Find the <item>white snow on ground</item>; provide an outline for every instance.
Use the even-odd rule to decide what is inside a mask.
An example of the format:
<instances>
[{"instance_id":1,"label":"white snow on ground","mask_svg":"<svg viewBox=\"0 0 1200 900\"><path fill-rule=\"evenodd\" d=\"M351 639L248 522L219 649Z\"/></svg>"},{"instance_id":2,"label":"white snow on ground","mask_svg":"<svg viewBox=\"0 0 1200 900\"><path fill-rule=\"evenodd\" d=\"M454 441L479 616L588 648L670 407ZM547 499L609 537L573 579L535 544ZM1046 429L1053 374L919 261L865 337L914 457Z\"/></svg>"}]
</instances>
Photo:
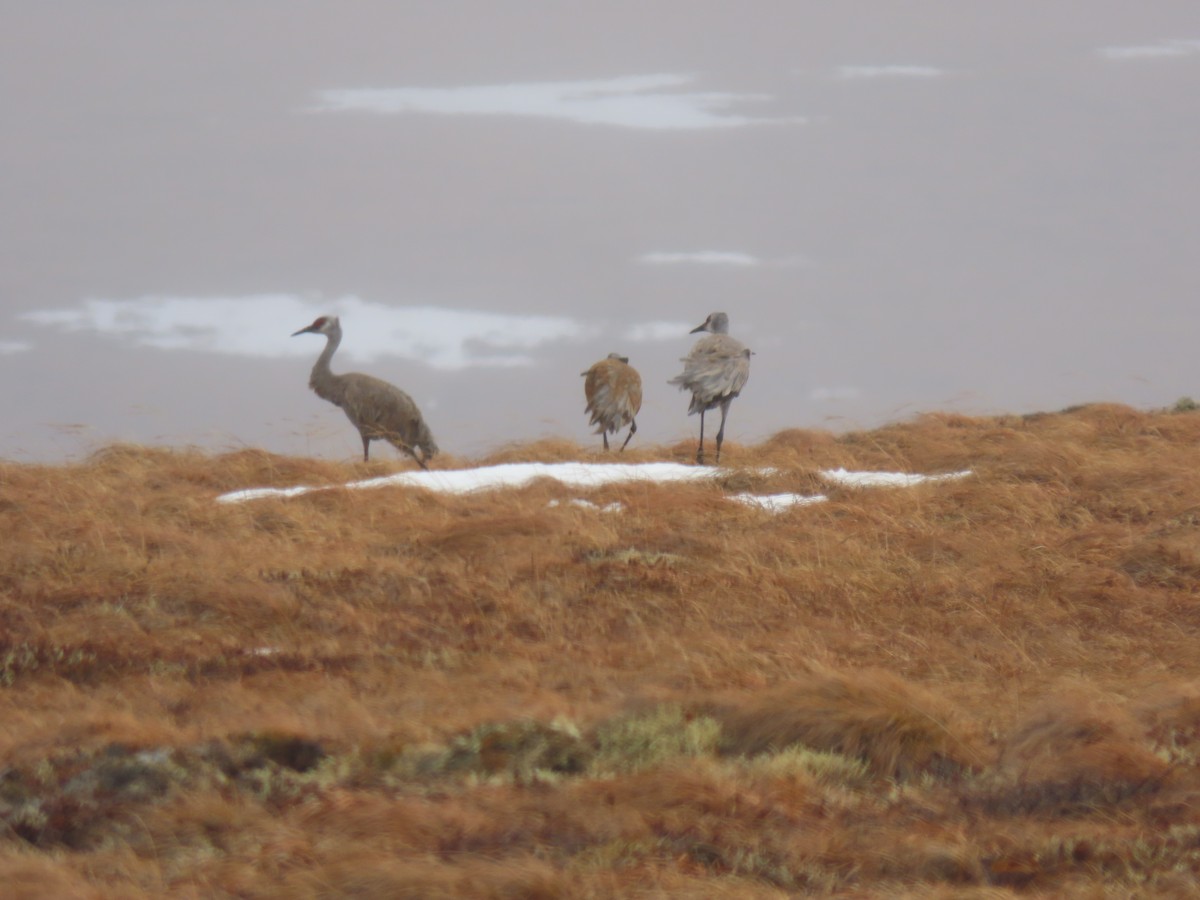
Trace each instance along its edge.
<instances>
[{"instance_id":1,"label":"white snow on ground","mask_svg":"<svg viewBox=\"0 0 1200 900\"><path fill-rule=\"evenodd\" d=\"M824 495L804 495L792 493L787 493L768 495L758 495L750 493L729 494L729 499L770 512L781 512L793 506L799 506L810 505L827 501L828 497Z\"/></svg>"},{"instance_id":2,"label":"white snow on ground","mask_svg":"<svg viewBox=\"0 0 1200 900\"><path fill-rule=\"evenodd\" d=\"M883 472L852 472L841 468L830 470L821 470L819 475L826 480L850 487L885 487L889 486L904 487L911 486L928 481L935 481L959 479L971 475L971 470L935 475L911 474Z\"/></svg>"},{"instance_id":3,"label":"white snow on ground","mask_svg":"<svg viewBox=\"0 0 1200 900\"><path fill-rule=\"evenodd\" d=\"M416 487L443 493L458 494L523 486L539 478L551 478L570 487L594 488L610 484L635 481L661 483L700 481L722 475L726 470L674 463L614 464L568 463L517 463L460 470L416 471L348 483L345 488L355 490L394 486ZM970 470L937 475L878 472L852 472L840 469L819 471L820 477L837 484L854 487L906 487L926 482L961 478L971 474ZM776 513L794 506L818 503L828 499L823 495L807 496L793 493L768 495L737 493L729 496L733 500ZM253 488L226 493L215 498L219 503L235 503L270 497L285 498L336 487L296 486L288 488ZM620 504L597 505L582 498L569 501L580 508L594 508L604 512L619 511ZM770 475L776 470L758 469L755 474Z\"/></svg>"},{"instance_id":4,"label":"white snow on ground","mask_svg":"<svg viewBox=\"0 0 1200 900\"><path fill-rule=\"evenodd\" d=\"M628 465L572 463L517 463L470 469L421 471L408 472L346 484L347 489L368 489L389 486L417 487L444 493L458 494L523 486L538 478L549 477L571 487L593 488L617 482L643 481L660 483L701 480L712 477L721 471L709 468L671 463L652 463ZM218 502L235 502L277 496L291 496L327 488L302 486L282 489L270 488L256 488L224 494L217 498Z\"/></svg>"},{"instance_id":5,"label":"white snow on ground","mask_svg":"<svg viewBox=\"0 0 1200 900\"><path fill-rule=\"evenodd\" d=\"M618 512L624 509L624 506L618 502L609 503L602 506L586 499L582 498L572 498L565 502L569 505L584 509L595 510L602 512ZM556 499L551 499L547 505L551 508L559 507L565 504Z\"/></svg>"}]
</instances>

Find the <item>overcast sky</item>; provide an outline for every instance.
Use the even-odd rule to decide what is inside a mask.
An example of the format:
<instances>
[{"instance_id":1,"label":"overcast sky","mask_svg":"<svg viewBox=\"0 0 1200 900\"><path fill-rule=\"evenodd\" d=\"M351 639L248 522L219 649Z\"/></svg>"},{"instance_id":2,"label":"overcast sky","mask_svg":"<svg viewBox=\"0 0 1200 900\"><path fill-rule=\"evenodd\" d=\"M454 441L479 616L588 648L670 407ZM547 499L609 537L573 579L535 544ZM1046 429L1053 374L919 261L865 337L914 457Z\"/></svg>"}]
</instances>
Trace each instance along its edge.
<instances>
[{"instance_id":1,"label":"overcast sky","mask_svg":"<svg viewBox=\"0 0 1200 900\"><path fill-rule=\"evenodd\" d=\"M708 312L727 311L733 333L755 351L749 384L730 412L727 440L756 442L785 427L860 429L930 411L1024 412L1104 400L1154 408L1200 392L1195 327L1200 290L1200 4L1194 0L881 0L872 4L695 0L354 2L0 1L0 378L0 458L72 460L111 440L355 458L361 444L340 412L307 390L308 371L324 339L290 334L324 313L341 315L345 337L333 369L370 372L410 392L445 451L472 456L509 441L553 435L591 443L579 373L612 350L628 355L646 383L636 443L671 441L696 435L685 397L668 384Z\"/></svg>"}]
</instances>

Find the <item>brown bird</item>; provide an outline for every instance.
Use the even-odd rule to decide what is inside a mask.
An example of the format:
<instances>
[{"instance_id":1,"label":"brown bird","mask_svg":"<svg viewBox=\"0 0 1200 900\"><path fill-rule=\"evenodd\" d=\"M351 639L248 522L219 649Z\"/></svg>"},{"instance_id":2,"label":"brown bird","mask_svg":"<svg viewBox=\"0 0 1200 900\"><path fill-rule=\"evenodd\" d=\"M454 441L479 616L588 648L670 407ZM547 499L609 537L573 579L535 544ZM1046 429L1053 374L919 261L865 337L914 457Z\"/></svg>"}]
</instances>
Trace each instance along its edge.
<instances>
[{"instance_id":1,"label":"brown bird","mask_svg":"<svg viewBox=\"0 0 1200 900\"><path fill-rule=\"evenodd\" d=\"M717 407L721 408L721 422L716 441L716 462L719 462L725 424L730 404L739 394L748 380L751 351L740 342L728 335L728 316L722 312L709 314L703 324L691 330L692 334L703 331L711 333L697 341L688 355L681 360L685 365L684 372L667 382L693 393L688 414L699 413L701 417L700 438L696 459L699 464L704 463L704 413Z\"/></svg>"},{"instance_id":2,"label":"brown bird","mask_svg":"<svg viewBox=\"0 0 1200 900\"><path fill-rule=\"evenodd\" d=\"M628 364L628 358L616 353L610 353L607 358L596 363L580 374L585 378L586 413L591 413L590 424L599 426L596 432L602 434L604 449L609 450L608 433L615 433L627 423L631 428L620 450L623 451L637 429L635 417L640 410L642 399L642 383L639 373Z\"/></svg>"},{"instance_id":3,"label":"brown bird","mask_svg":"<svg viewBox=\"0 0 1200 900\"><path fill-rule=\"evenodd\" d=\"M340 407L360 433L365 461L369 460L369 443L373 440L386 440L410 456L424 469L427 461L439 451L431 433L415 403L407 393L380 379L360 373L333 374L329 364L343 336L338 317L323 316L316 319L311 325L296 332L292 336L306 333L323 334L328 342L311 371L309 386L320 397ZM420 457L414 448L422 450Z\"/></svg>"}]
</instances>

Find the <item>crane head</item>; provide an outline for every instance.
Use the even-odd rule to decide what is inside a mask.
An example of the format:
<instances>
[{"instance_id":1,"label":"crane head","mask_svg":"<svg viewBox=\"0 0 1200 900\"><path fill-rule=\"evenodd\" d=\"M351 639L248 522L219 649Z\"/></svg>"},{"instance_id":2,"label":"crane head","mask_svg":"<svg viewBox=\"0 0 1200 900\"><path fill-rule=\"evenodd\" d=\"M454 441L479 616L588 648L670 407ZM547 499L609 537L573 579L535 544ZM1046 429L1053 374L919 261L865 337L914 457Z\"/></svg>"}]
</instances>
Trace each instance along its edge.
<instances>
[{"instance_id":1,"label":"crane head","mask_svg":"<svg viewBox=\"0 0 1200 900\"><path fill-rule=\"evenodd\" d=\"M304 333L329 334L341 328L337 317L327 316L320 316L312 324L293 333L292 336L296 336Z\"/></svg>"},{"instance_id":2,"label":"crane head","mask_svg":"<svg viewBox=\"0 0 1200 900\"><path fill-rule=\"evenodd\" d=\"M715 312L710 314L702 324L691 330L692 334L704 331L716 334L723 334L728 333L728 317L726 313L722 312Z\"/></svg>"}]
</instances>

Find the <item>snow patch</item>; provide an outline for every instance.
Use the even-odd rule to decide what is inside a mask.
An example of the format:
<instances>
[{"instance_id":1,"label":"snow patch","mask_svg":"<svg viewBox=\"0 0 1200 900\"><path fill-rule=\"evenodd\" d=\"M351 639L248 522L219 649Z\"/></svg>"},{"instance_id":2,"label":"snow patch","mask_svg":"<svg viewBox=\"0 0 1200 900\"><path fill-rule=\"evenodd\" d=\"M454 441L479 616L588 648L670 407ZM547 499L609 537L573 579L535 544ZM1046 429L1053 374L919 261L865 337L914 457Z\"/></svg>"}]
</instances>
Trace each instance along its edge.
<instances>
[{"instance_id":1,"label":"snow patch","mask_svg":"<svg viewBox=\"0 0 1200 900\"><path fill-rule=\"evenodd\" d=\"M573 463L515 463L473 469L406 472L347 484L346 489L356 490L395 486L417 487L448 494L466 494L479 491L521 487L539 478L551 478L571 487L593 488L615 483L635 481L662 483L696 481L714 478L721 470L673 463L652 463L624 465ZM230 503L273 496L286 497L333 488L298 486L289 488L256 488L228 493L217 497L218 502Z\"/></svg>"},{"instance_id":2,"label":"snow patch","mask_svg":"<svg viewBox=\"0 0 1200 900\"><path fill-rule=\"evenodd\" d=\"M678 483L711 480L727 470L674 463L612 464L573 463L515 463L471 469L405 472L346 484L345 489L360 490L394 486L421 488L454 495L524 486L539 478L551 478L569 487L594 488L617 483ZM972 474L970 470L934 475L881 472L853 472L841 468L820 471L821 477L838 484L853 487L906 487L923 483L962 478ZM730 500L776 512L795 506L808 505L825 501L825 495L810 496L791 493L763 495L745 492L731 495ZM270 497L288 498L316 491L333 490L338 486L295 486L286 488L251 488L222 494L215 499L220 503L237 503ZM613 513L624 508L618 502L601 506L585 499L575 498L565 502L583 508ZM750 471L761 476L776 474L777 469L763 468ZM550 500L549 507L560 506L562 501Z\"/></svg>"},{"instance_id":3,"label":"snow patch","mask_svg":"<svg viewBox=\"0 0 1200 900\"><path fill-rule=\"evenodd\" d=\"M756 507L769 512L780 512L795 506L806 506L828 501L828 497L824 495L805 495L793 493L785 493L769 495L758 495L749 493L730 494L729 499L746 505Z\"/></svg>"},{"instance_id":4,"label":"snow patch","mask_svg":"<svg viewBox=\"0 0 1200 900\"><path fill-rule=\"evenodd\" d=\"M554 508L566 505L574 506L583 509L592 510L602 512L618 512L624 509L623 503L615 502L607 504L602 506L586 499L582 498L571 498L564 503L554 498L547 504L549 508Z\"/></svg>"},{"instance_id":5,"label":"snow patch","mask_svg":"<svg viewBox=\"0 0 1200 900\"><path fill-rule=\"evenodd\" d=\"M821 477L829 481L849 487L906 487L928 482L959 479L972 475L971 469L952 473L932 475L884 472L852 472L842 468L820 471Z\"/></svg>"}]
</instances>

